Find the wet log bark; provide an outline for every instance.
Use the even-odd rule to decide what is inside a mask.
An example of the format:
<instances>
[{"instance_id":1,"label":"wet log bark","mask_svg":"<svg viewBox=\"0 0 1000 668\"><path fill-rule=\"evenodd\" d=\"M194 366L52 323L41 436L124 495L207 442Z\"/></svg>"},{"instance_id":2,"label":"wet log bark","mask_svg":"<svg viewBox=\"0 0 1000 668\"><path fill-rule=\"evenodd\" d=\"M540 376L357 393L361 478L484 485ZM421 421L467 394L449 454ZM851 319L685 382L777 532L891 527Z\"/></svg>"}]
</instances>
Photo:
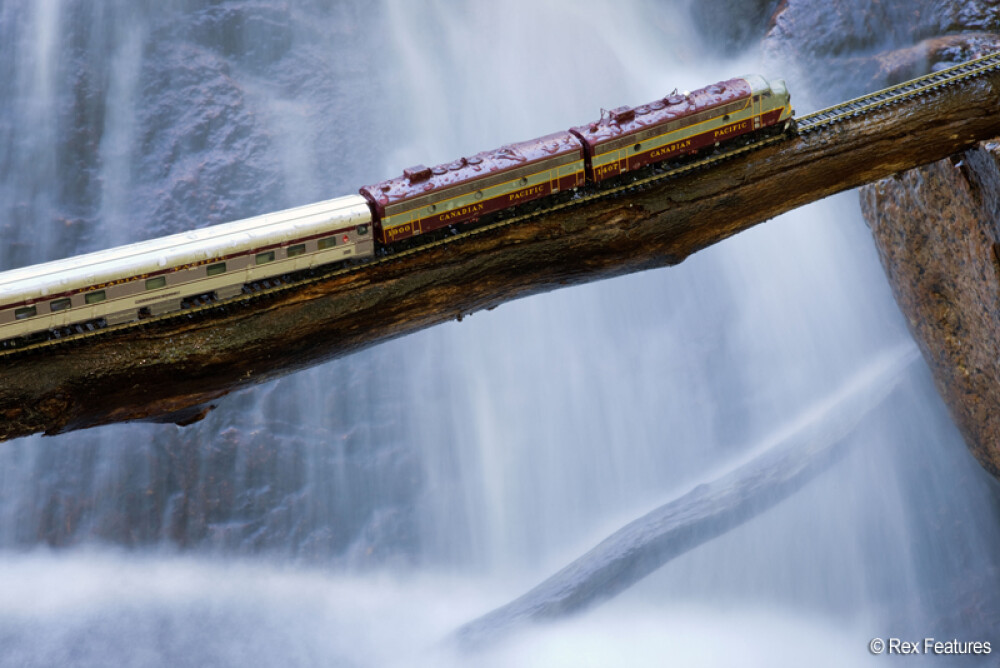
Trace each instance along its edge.
<instances>
[{"instance_id":1,"label":"wet log bark","mask_svg":"<svg viewBox=\"0 0 1000 668\"><path fill-rule=\"evenodd\" d=\"M459 628L452 639L465 649L478 649L523 625L566 616L621 593L669 561L733 529L787 499L844 454L851 434L864 418L877 408L900 382L908 365L918 357L916 350L909 347L877 361L839 389L818 411L811 411L798 428L766 445L763 452L730 472L692 490L626 525L557 573L517 599Z\"/></svg>"},{"instance_id":2,"label":"wet log bark","mask_svg":"<svg viewBox=\"0 0 1000 668\"><path fill-rule=\"evenodd\" d=\"M0 362L0 441L40 431L54 433L127 420L194 421L216 400L231 391L513 299L566 286L680 262L690 254L798 206L952 154L1000 132L1000 76L994 73L804 137L795 136L750 154L642 191L489 232L350 275L337 277L258 303L194 321L177 320L55 351Z\"/></svg>"}]
</instances>

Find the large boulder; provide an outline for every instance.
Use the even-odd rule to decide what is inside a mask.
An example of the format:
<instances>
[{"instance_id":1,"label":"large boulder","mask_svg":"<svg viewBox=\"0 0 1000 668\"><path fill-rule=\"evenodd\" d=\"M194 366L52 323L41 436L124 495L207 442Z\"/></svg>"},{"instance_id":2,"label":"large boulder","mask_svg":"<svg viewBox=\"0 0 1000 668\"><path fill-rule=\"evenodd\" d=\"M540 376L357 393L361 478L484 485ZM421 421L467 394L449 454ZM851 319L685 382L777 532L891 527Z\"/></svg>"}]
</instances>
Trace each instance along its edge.
<instances>
[{"instance_id":1,"label":"large boulder","mask_svg":"<svg viewBox=\"0 0 1000 668\"><path fill-rule=\"evenodd\" d=\"M995 31L1000 24L1000 6L989 0L785 0L775 13L763 46L765 53L784 70L799 67L798 81L808 82L810 95L821 105L831 104L897 83L964 60L996 43Z\"/></svg>"},{"instance_id":2,"label":"large boulder","mask_svg":"<svg viewBox=\"0 0 1000 668\"><path fill-rule=\"evenodd\" d=\"M996 477L1000 478L1000 361L996 355L1000 321L1000 286L995 242L1000 238L1000 173L996 143L988 143L959 156L910 171L861 189L862 207L899 306L935 375L935 382L975 457ZM831 104L1000 49L1000 5L990 0L788 0L778 9L764 47L773 58L809 72L799 79L810 82L812 98L821 105Z\"/></svg>"},{"instance_id":3,"label":"large boulder","mask_svg":"<svg viewBox=\"0 0 1000 668\"><path fill-rule=\"evenodd\" d=\"M862 209L874 237L896 299L917 342L933 372L937 386L975 457L995 476L1000 478L1000 327L1000 266L996 249L1000 234L1000 144L991 142L961 154L861 188Z\"/></svg>"}]
</instances>

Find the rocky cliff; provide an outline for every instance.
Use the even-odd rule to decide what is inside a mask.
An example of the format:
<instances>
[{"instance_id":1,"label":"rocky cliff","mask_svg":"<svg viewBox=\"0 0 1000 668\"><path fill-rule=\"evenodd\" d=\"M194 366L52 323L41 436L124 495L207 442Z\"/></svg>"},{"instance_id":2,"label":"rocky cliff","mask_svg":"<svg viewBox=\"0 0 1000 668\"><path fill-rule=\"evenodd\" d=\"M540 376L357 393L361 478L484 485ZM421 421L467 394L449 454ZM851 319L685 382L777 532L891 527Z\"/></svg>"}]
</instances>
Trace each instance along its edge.
<instances>
[{"instance_id":1,"label":"rocky cliff","mask_svg":"<svg viewBox=\"0 0 1000 668\"><path fill-rule=\"evenodd\" d=\"M996 477L1000 477L1000 351L1000 272L996 243L1000 236L1000 144L988 142L963 154L912 170L861 189L862 210L871 229L897 301L933 373L938 388L976 458Z\"/></svg>"},{"instance_id":2,"label":"rocky cliff","mask_svg":"<svg viewBox=\"0 0 1000 668\"><path fill-rule=\"evenodd\" d=\"M131 432L116 432L121 443L102 444L89 435L68 448L49 442L40 443L34 489L7 503L17 529L5 537L7 544L68 544L93 537L130 544L168 540L183 546L206 544L248 549L280 544L299 554L342 554L352 546L366 560L414 544L414 519L408 513L420 489L420 467L404 444L406 426L382 417L377 437L360 428L334 434L317 461L304 464L309 438L291 425L271 425L266 437L252 424L236 424L212 415L194 431L160 432L150 444ZM304 100L297 112L317 116L351 114L357 125L369 124L379 110L350 103L378 46L352 29L363 9L360 3L339 4L336 62L319 61L313 52L287 48L290 32L313 29L311 20L327 11L268 7L266 3L234 2L187 9L178 17L160 16L150 3L151 46L143 54L138 78L145 92L133 129L138 138L130 194L119 203L123 218L149 236L195 227L205 211L210 223L287 205L281 171L259 118L262 94L238 87L234 72L275 79L283 106ZM698 19L707 40L730 52L753 43L767 29L766 50L815 70L813 95L830 103L967 57L990 43L998 12L988 3L838 0L737 1L705 2ZM992 404L983 398L997 372L989 363L990 340L981 335L997 312L990 284L991 233L984 229L974 247L977 271L946 293L943 279L930 285L932 300L907 297L899 288L908 277L886 264L909 319L929 330L915 329L942 387L977 454L995 474L997 458L987 458ZM107 242L93 230L99 177L91 133L114 108L101 104L91 88L109 76L94 53L85 21L66 21L64 89L74 94L53 105L60 144L78 149L52 176L60 198L52 207L66 224L52 251L60 254L84 238L87 249ZM931 266L914 256L913 239L881 238L879 228L901 232L922 222L906 208L921 203L925 212L945 209L925 188L931 167L878 185L868 211L885 218L885 228L872 224L884 255L907 267ZM363 393L348 382L323 390L346 417L366 411ZM40 244L23 226L5 225L0 232L10 263ZM98 476L90 453L127 445L132 458L119 474ZM352 181L325 169L322 182L295 194L303 201L350 189ZM977 161L963 158L937 166L941 174L970 183L997 183L973 174ZM339 164L355 155L327 135L302 139L323 147L322 164ZM338 507L333 493L318 495L308 479L337 480L352 508ZM963 211L993 210L970 184ZM955 261L957 254L935 241L936 262ZM967 299L978 311L961 306L958 287L979 286ZM944 378L948 370L973 369L968 378ZM274 403L288 402L279 384L270 394ZM110 499L111 512L94 508L95 499ZM733 16L731 26L710 22L711 17ZM367 362L393 367L399 360L378 358ZM939 327L941 312L960 323ZM736 12L708 12L716 6L740 7ZM333 513L329 524L315 508ZM925 313L916 308L923 303L938 310ZM899 206L891 206L891 192L898 192ZM956 275L940 263L942 277ZM944 180L936 193L947 193Z\"/></svg>"},{"instance_id":3,"label":"rocky cliff","mask_svg":"<svg viewBox=\"0 0 1000 668\"><path fill-rule=\"evenodd\" d=\"M975 457L996 477L1000 477L1000 364L997 354L1000 319L1000 271L995 243L1000 239L1000 172L997 142L986 142L976 149L883 180L860 190L863 214L870 227L898 303L933 373L937 386ZM765 45L773 57L810 69L814 96L825 103L889 85L1000 48L1000 6L987 0L831 0L787 0L774 11Z\"/></svg>"}]
</instances>

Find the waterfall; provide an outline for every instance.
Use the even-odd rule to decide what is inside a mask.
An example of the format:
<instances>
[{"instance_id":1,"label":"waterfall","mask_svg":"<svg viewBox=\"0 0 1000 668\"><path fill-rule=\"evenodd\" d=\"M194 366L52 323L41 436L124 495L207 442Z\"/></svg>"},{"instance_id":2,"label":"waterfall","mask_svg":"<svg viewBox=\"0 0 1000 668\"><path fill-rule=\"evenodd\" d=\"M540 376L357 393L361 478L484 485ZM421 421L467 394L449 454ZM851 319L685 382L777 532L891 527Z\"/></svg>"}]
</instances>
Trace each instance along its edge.
<instances>
[{"instance_id":1,"label":"waterfall","mask_svg":"<svg viewBox=\"0 0 1000 668\"><path fill-rule=\"evenodd\" d=\"M454 628L520 595L623 525L744 457L763 439L801 416L884 352L911 345L852 193L786 214L674 266L523 299L225 398L205 420L192 426L124 425L0 444L0 665L467 665L470 660L439 644ZM695 33L682 0L488 3L235 0L110 3L98 10L82 0L13 0L0 7L0 91L9 102L0 112L0 270L356 191L416 163L432 164L597 119L602 108L638 103L747 72L783 77L780 63L763 61L752 51L737 57L715 55ZM862 665L875 636L981 639L1000 609L994 555L1000 545L998 487L969 455L920 363L895 395L854 433L848 456L786 503L671 562L614 601L569 619L528 630L475 658L478 665ZM786 76L798 113L810 110L809 81ZM976 607L957 614L975 592Z\"/></svg>"}]
</instances>

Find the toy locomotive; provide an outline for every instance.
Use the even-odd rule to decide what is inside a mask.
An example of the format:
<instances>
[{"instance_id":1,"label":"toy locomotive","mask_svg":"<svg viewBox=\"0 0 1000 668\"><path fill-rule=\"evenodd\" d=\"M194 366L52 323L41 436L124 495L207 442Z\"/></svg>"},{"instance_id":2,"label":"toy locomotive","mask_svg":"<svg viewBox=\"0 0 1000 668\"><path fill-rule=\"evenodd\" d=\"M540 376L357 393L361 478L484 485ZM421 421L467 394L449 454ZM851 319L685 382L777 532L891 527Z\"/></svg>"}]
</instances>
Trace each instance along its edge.
<instances>
[{"instance_id":1,"label":"toy locomotive","mask_svg":"<svg viewBox=\"0 0 1000 668\"><path fill-rule=\"evenodd\" d=\"M255 283L327 265L370 258L402 243L419 243L419 235L481 223L530 202L571 195L576 189L618 183L637 170L690 156L732 140L770 131L785 131L792 126L792 109L784 81L768 82L760 75L749 75L717 83L691 92L674 93L640 106L615 108L593 123L466 157L444 165L405 169L403 176L360 188L360 193L256 217L0 273L0 349L181 311L192 305L237 297Z\"/></svg>"}]
</instances>

